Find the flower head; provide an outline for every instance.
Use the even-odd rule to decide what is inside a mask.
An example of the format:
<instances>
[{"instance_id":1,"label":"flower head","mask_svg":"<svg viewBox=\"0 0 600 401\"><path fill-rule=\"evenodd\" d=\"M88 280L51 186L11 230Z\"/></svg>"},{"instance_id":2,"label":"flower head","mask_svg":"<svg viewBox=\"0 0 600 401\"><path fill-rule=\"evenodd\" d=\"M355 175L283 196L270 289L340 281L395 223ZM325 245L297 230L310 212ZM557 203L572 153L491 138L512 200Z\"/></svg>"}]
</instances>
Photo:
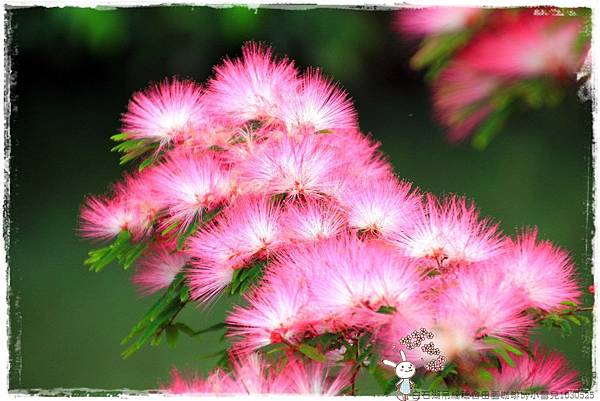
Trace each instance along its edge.
<instances>
[{"instance_id":1,"label":"flower head","mask_svg":"<svg viewBox=\"0 0 600 401\"><path fill-rule=\"evenodd\" d=\"M295 92L298 85L297 71L293 62L285 58L277 59L273 57L271 49L254 43L249 43L244 46L242 58L236 59L225 59L222 65L215 67L215 77L210 80L207 93L206 104L212 116L218 119L236 125L240 125L252 120L269 121L277 116L280 105L288 100Z\"/></svg>"},{"instance_id":2,"label":"flower head","mask_svg":"<svg viewBox=\"0 0 600 401\"><path fill-rule=\"evenodd\" d=\"M335 194L341 189L343 165L335 149L327 145L316 135L306 135L298 138L285 136L279 140L273 140L264 144L245 160L240 161L237 167L237 172L240 185L243 191L255 193L276 194L286 194L292 197L318 197Z\"/></svg>"},{"instance_id":3,"label":"flower head","mask_svg":"<svg viewBox=\"0 0 600 401\"><path fill-rule=\"evenodd\" d=\"M202 101L202 88L192 81L181 81L173 78L151 86L145 91L135 93L129 103L128 109L122 118L123 125L122 130L126 133L128 138L143 139L153 142L158 142L160 147L175 140L193 135L202 129L207 122L207 114Z\"/></svg>"},{"instance_id":4,"label":"flower head","mask_svg":"<svg viewBox=\"0 0 600 401\"><path fill-rule=\"evenodd\" d=\"M504 281L510 286L515 286L522 289L533 306L546 310L552 310L560 307L563 301L576 301L581 293L574 278L575 268L567 253L546 241L537 241L537 230L525 232L507 247L507 252L494 263L504 274Z\"/></svg>"},{"instance_id":5,"label":"flower head","mask_svg":"<svg viewBox=\"0 0 600 401\"><path fill-rule=\"evenodd\" d=\"M138 216L135 210L123 196L117 196L112 198L104 197L88 197L80 213L80 231L82 236L89 238L93 238L103 240L108 240L113 238L123 231L129 231L131 227L136 227L138 222Z\"/></svg>"},{"instance_id":6,"label":"flower head","mask_svg":"<svg viewBox=\"0 0 600 401\"><path fill-rule=\"evenodd\" d=\"M534 348L532 358L527 353L514 359L515 366L511 367L506 362L501 361L501 370L495 369L491 371L493 378L492 390L499 391L533 392L564 393L581 390L581 384L578 379L578 373L569 369L568 363L564 356L554 352L548 352L536 344Z\"/></svg>"},{"instance_id":7,"label":"flower head","mask_svg":"<svg viewBox=\"0 0 600 401\"><path fill-rule=\"evenodd\" d=\"M440 329L441 347L445 355L450 358L458 353L470 350L480 350L489 347L481 339L486 336L496 337L511 342L515 339L525 339L532 322L524 313L529 304L519 288L503 285L501 273L493 269L470 269L461 273L454 285L447 288L437 298L436 324Z\"/></svg>"},{"instance_id":8,"label":"flower head","mask_svg":"<svg viewBox=\"0 0 600 401\"><path fill-rule=\"evenodd\" d=\"M396 25L399 31L410 36L414 36L437 35L461 31L473 25L483 16L485 10L481 8L453 7L428 7L417 9L407 9L398 11L396 15Z\"/></svg>"},{"instance_id":9,"label":"flower head","mask_svg":"<svg viewBox=\"0 0 600 401\"><path fill-rule=\"evenodd\" d=\"M347 94L336 86L331 80L324 78L318 70L307 71L302 79L295 96L281 104L280 118L291 132L298 130L310 133L325 131L333 131L355 129L358 124L355 110Z\"/></svg>"},{"instance_id":10,"label":"flower head","mask_svg":"<svg viewBox=\"0 0 600 401\"><path fill-rule=\"evenodd\" d=\"M189 253L194 259L188 275L193 298L203 302L211 300L225 287L231 282L234 270L245 267L256 258L263 258L271 253L281 245L282 241L280 224L281 208L267 197L255 196L242 196L220 213L210 225L199 232L189 240Z\"/></svg>"},{"instance_id":11,"label":"flower head","mask_svg":"<svg viewBox=\"0 0 600 401\"><path fill-rule=\"evenodd\" d=\"M159 199L168 216L163 223L165 229L173 224L179 224L182 230L186 228L198 217L208 210L212 210L224 203L233 191L233 185L228 168L224 165L216 154L209 152L198 155L192 152L186 151L181 152L173 151L167 155L165 161L151 170L151 177L152 185L156 188Z\"/></svg>"},{"instance_id":12,"label":"flower head","mask_svg":"<svg viewBox=\"0 0 600 401\"><path fill-rule=\"evenodd\" d=\"M330 200L315 200L309 199L288 206L285 212L283 226L284 230L284 234L287 240L294 242L310 242L333 237L341 232L345 227L347 223L345 214L337 204Z\"/></svg>"},{"instance_id":13,"label":"flower head","mask_svg":"<svg viewBox=\"0 0 600 401\"><path fill-rule=\"evenodd\" d=\"M132 278L133 283L137 286L141 294L145 295L149 295L169 286L175 277L189 261L189 257L185 254L181 252L176 252L173 247L161 242L153 245L142 257L138 263L138 268Z\"/></svg>"},{"instance_id":14,"label":"flower head","mask_svg":"<svg viewBox=\"0 0 600 401\"><path fill-rule=\"evenodd\" d=\"M465 199L452 196L440 201L432 195L427 195L424 207L411 230L396 236L391 240L409 257L428 260L439 268L444 268L459 264L467 264L487 260L502 252L503 243L497 224L492 224L486 219L480 219L475 205L467 203Z\"/></svg>"},{"instance_id":15,"label":"flower head","mask_svg":"<svg viewBox=\"0 0 600 401\"><path fill-rule=\"evenodd\" d=\"M410 183L400 182L392 176L387 179L378 181L376 185L366 180L350 185L340 194L341 202L348 215L348 222L351 227L376 234L384 237L409 230L413 225L422 207L420 195L412 190Z\"/></svg>"}]
</instances>

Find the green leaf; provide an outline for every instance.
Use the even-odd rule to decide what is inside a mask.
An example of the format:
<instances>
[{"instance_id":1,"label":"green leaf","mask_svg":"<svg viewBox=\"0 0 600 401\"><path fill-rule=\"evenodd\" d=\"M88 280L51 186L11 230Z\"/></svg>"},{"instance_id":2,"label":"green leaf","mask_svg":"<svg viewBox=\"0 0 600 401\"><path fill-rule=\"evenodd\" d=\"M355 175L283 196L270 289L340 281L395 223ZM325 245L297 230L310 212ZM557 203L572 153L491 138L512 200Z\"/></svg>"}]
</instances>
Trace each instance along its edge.
<instances>
[{"instance_id":1,"label":"green leaf","mask_svg":"<svg viewBox=\"0 0 600 401\"><path fill-rule=\"evenodd\" d=\"M396 313L397 309L393 306L389 306L383 305L377 311L377 313L386 314L392 314Z\"/></svg>"},{"instance_id":2,"label":"green leaf","mask_svg":"<svg viewBox=\"0 0 600 401\"><path fill-rule=\"evenodd\" d=\"M576 316L572 315L566 315L565 318L569 320L578 326L581 326L581 322Z\"/></svg>"},{"instance_id":3,"label":"green leaf","mask_svg":"<svg viewBox=\"0 0 600 401\"><path fill-rule=\"evenodd\" d=\"M127 358L140 349L145 344L153 338L159 336L162 330L166 329L187 303L181 301L182 294L190 291L185 284L185 277L183 273L179 273L174 279L169 287L137 324L131 329L129 334L122 340L121 344L124 345L133 341L133 342L122 354L122 358Z\"/></svg>"},{"instance_id":4,"label":"green leaf","mask_svg":"<svg viewBox=\"0 0 600 401\"><path fill-rule=\"evenodd\" d=\"M478 375L481 380L487 382L489 382L493 380L492 374L486 369L484 368L480 368L478 372Z\"/></svg>"},{"instance_id":5,"label":"green leaf","mask_svg":"<svg viewBox=\"0 0 600 401\"><path fill-rule=\"evenodd\" d=\"M472 143L473 147L479 150L484 150L498 133L504 124L510 114L509 107L504 108L496 111L487 118L479 127L473 136Z\"/></svg>"},{"instance_id":6,"label":"green leaf","mask_svg":"<svg viewBox=\"0 0 600 401\"><path fill-rule=\"evenodd\" d=\"M174 222L161 232L161 236L166 236L179 225L179 222Z\"/></svg>"},{"instance_id":7,"label":"green leaf","mask_svg":"<svg viewBox=\"0 0 600 401\"><path fill-rule=\"evenodd\" d=\"M299 351L311 359L321 362L325 362L327 357L323 354L316 348L307 344L303 343L298 348Z\"/></svg>"},{"instance_id":8,"label":"green leaf","mask_svg":"<svg viewBox=\"0 0 600 401\"><path fill-rule=\"evenodd\" d=\"M484 343L490 345L494 346L498 346L518 356L522 356L523 352L510 344L496 337L491 336L487 336L483 338Z\"/></svg>"},{"instance_id":9,"label":"green leaf","mask_svg":"<svg viewBox=\"0 0 600 401\"><path fill-rule=\"evenodd\" d=\"M377 365L373 370L369 372L373 377L376 381L380 387L384 395L388 395L394 391L397 380L396 376L391 374L392 370L386 369L379 365Z\"/></svg>"},{"instance_id":10,"label":"green leaf","mask_svg":"<svg viewBox=\"0 0 600 401\"><path fill-rule=\"evenodd\" d=\"M165 329L165 334L168 346L172 348L176 346L179 336L179 332L178 328L172 325L168 325Z\"/></svg>"},{"instance_id":11,"label":"green leaf","mask_svg":"<svg viewBox=\"0 0 600 401\"><path fill-rule=\"evenodd\" d=\"M493 349L493 353L494 352L507 363L510 367L514 368L515 366L514 362L510 356L504 348L500 347Z\"/></svg>"},{"instance_id":12,"label":"green leaf","mask_svg":"<svg viewBox=\"0 0 600 401\"><path fill-rule=\"evenodd\" d=\"M141 243L135 244L131 242L132 236L126 229L120 232L112 243L104 247L94 250L88 251L88 258L84 261L84 265L90 266L91 271L99 272L112 262L118 260L124 269L128 269L143 252L147 248L147 243Z\"/></svg>"},{"instance_id":13,"label":"green leaf","mask_svg":"<svg viewBox=\"0 0 600 401\"><path fill-rule=\"evenodd\" d=\"M139 166L138 169L139 172L141 172L146 168L151 165L156 161L156 157L152 156L150 156L142 161Z\"/></svg>"},{"instance_id":14,"label":"green leaf","mask_svg":"<svg viewBox=\"0 0 600 401\"><path fill-rule=\"evenodd\" d=\"M128 140L128 133L122 132L124 133L121 133L111 136L110 139L116 142Z\"/></svg>"}]
</instances>

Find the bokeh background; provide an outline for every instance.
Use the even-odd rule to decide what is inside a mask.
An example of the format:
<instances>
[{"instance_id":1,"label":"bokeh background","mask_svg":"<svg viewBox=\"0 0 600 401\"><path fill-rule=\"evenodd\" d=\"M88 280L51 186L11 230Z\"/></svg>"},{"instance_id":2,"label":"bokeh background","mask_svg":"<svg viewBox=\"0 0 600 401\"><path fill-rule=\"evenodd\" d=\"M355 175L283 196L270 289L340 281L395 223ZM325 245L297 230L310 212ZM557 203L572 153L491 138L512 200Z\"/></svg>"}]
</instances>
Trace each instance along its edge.
<instances>
[{"instance_id":1,"label":"bokeh background","mask_svg":"<svg viewBox=\"0 0 600 401\"><path fill-rule=\"evenodd\" d=\"M167 381L172 366L206 372L218 361L210 355L224 348L219 331L194 340L183 336L174 350L163 344L146 348L125 361L120 358L120 341L155 300L138 298L130 281L130 274L113 265L99 273L88 272L82 263L92 245L78 238L76 230L79 207L85 195L100 193L123 172L108 136L119 132L119 119L132 92L144 88L149 82L175 75L205 81L224 55L237 56L244 41L257 40L271 44L277 53L290 55L301 67L318 66L339 81L355 100L362 130L379 139L399 175L433 194L459 193L475 200L484 214L494 217L509 234L524 226L539 226L542 236L571 251L584 289L592 283L590 238L593 232L592 190L592 104L578 101L574 87L559 108L529 111L513 118L485 151L475 151L469 144L449 145L432 115L429 94L421 75L410 71L407 60L417 45L404 42L392 31L392 13L384 10L314 9L302 10L290 8L250 10L246 8L164 7L102 10L69 8L57 9L29 8L8 10L13 83L10 122L10 201L9 208L10 328L11 390L71 388L150 390ZM573 367L581 371L584 387L591 386L591 327L575 328L572 335L564 339L557 329L537 333L544 343L565 353ZM198 329L218 322L229 305L225 300L206 313L189 307L181 320ZM378 387L367 379L359 384L359 394L377 393ZM583 301L590 305L593 299L588 293Z\"/></svg>"}]
</instances>

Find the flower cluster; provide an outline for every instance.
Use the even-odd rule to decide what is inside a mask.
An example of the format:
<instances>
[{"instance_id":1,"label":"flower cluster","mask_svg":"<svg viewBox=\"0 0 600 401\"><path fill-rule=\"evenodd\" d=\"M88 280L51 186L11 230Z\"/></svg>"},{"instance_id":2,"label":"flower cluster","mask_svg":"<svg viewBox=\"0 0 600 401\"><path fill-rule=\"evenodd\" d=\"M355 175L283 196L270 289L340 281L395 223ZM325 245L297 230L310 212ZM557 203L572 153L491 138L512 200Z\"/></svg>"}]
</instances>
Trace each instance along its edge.
<instances>
[{"instance_id":1,"label":"flower cluster","mask_svg":"<svg viewBox=\"0 0 600 401\"><path fill-rule=\"evenodd\" d=\"M433 104L439 120L448 130L448 138L453 141L460 141L475 133L475 144L484 147L519 102L523 102L530 107L539 107L545 103L552 106L559 101L564 86L578 79L590 47L589 16L582 10L566 12L549 8L498 9L437 7L433 8L403 10L398 12L396 23L399 32L409 39L422 38L422 46L412 59L412 66L418 69L429 68L427 75L433 86Z\"/></svg>"},{"instance_id":2,"label":"flower cluster","mask_svg":"<svg viewBox=\"0 0 600 401\"><path fill-rule=\"evenodd\" d=\"M367 362L362 355L385 355L394 343L421 327L413 336L420 343L435 336L438 348L425 345L424 352L457 361L475 354L485 361L498 343L513 347L526 343L537 316L563 310L565 301L577 304L580 293L574 277L574 267L566 252L545 241L538 240L536 231L525 231L511 240L489 218L482 218L474 204L459 196L436 197L398 179L376 143L359 131L356 113L346 92L316 69L300 73L291 60L274 57L270 49L251 43L244 47L242 57L223 61L206 85L175 79L167 80L134 95L123 118L123 133L114 137L125 162L145 155L138 168L112 187L108 195L88 198L81 212L81 232L84 237L116 241L100 253L93 253L90 264L104 263L112 257L128 263L139 258L133 281L144 295L169 288L156 308L168 305L165 313L180 309L190 299L203 306L226 294L243 293L244 302L234 307L225 320L232 345L231 371L217 370L205 379L185 380L176 372L169 388L172 393L301 393L340 394ZM176 316L155 314L151 320L161 334ZM282 353L283 362L267 360L264 347ZM184 277L186 293L171 298L179 277ZM439 357L426 366L441 371L446 360ZM509 373L517 378L527 373L525 368ZM124 252L123 237L135 251ZM352 374L346 369L350 360L356 362ZM157 325L163 315L168 317L163 326Z\"/></svg>"}]
</instances>

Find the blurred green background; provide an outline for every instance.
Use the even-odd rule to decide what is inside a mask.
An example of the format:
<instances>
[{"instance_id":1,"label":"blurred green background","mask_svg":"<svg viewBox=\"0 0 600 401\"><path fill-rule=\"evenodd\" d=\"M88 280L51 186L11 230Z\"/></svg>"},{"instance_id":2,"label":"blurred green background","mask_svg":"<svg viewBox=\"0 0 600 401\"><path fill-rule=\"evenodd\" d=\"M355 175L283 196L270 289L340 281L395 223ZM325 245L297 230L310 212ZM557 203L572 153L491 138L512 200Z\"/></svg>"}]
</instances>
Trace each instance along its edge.
<instances>
[{"instance_id":1,"label":"blurred green background","mask_svg":"<svg viewBox=\"0 0 600 401\"><path fill-rule=\"evenodd\" d=\"M341 83L354 98L362 130L379 139L400 176L433 193L460 193L476 200L483 213L497 219L510 234L522 226L538 226L543 236L570 250L585 289L592 283L590 258L593 217L588 203L592 200L592 104L579 102L574 91L556 109L528 111L513 119L485 151L476 151L467 143L456 146L448 144L432 116L429 93L420 75L409 70L408 59L417 45L404 43L391 29L392 12L316 8L311 10L183 7L104 10L82 9L13 9L8 12L13 75L11 123L10 208L10 388L14 390L66 388L149 389L167 381L172 366L206 372L217 360L204 357L221 349L220 331L197 340L183 337L175 350L164 345L147 347L129 359L122 361L120 341L154 300L138 298L129 279L131 275L114 265L95 275L81 264L92 245L76 237L78 209L85 195L100 193L121 174L117 154L111 153L109 136L118 132L120 117L132 92L166 76L178 75L204 81L224 55L237 56L244 41L257 40L273 45L276 52L294 58L301 67L318 66ZM573 366L581 372L585 388L591 386L591 327L575 328L572 335L563 339L558 331L540 332L543 341L565 353ZM181 319L197 329L218 322L228 305L222 302L206 313L190 307ZM359 394L378 389L367 379L359 387ZM588 293L583 302L591 305L592 299Z\"/></svg>"}]
</instances>

